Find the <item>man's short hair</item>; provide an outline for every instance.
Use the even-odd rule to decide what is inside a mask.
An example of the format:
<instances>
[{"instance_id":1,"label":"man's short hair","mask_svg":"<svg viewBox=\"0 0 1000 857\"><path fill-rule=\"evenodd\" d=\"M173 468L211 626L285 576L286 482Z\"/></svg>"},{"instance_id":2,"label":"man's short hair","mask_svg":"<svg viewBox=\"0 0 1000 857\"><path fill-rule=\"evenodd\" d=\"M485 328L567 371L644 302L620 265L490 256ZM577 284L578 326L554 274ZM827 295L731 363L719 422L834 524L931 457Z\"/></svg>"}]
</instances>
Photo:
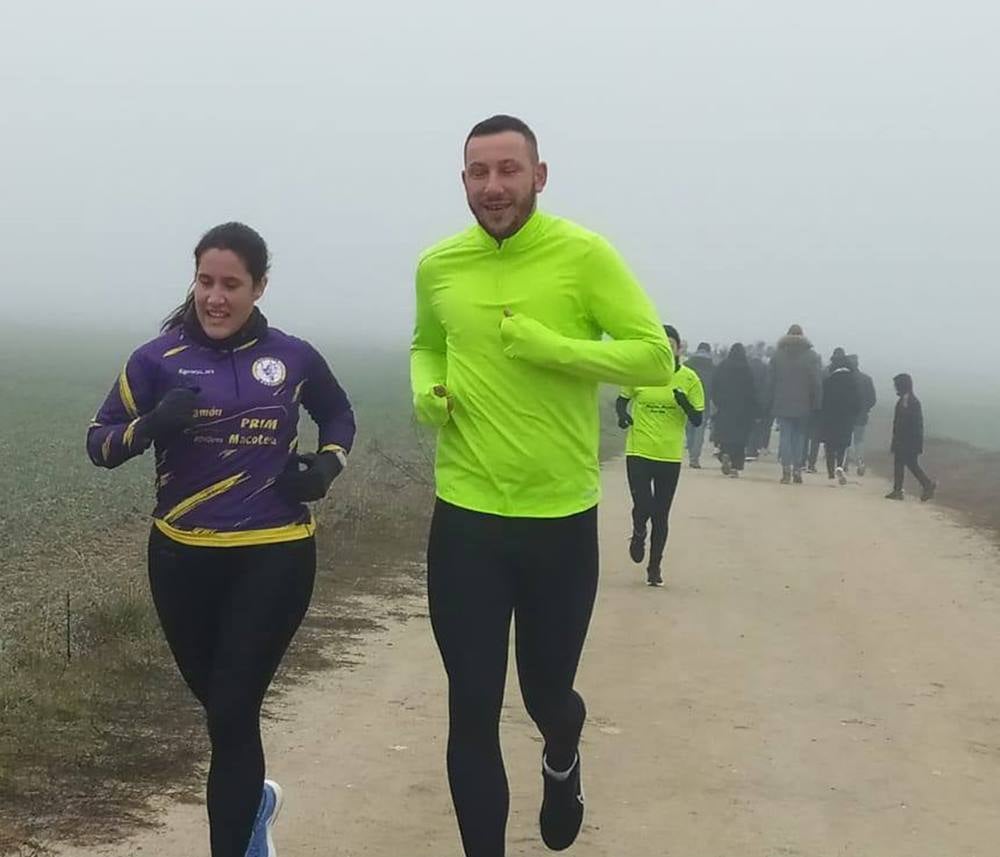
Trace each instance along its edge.
<instances>
[{"instance_id":1,"label":"man's short hair","mask_svg":"<svg viewBox=\"0 0 1000 857\"><path fill-rule=\"evenodd\" d=\"M468 134L463 151L466 151L469 143L473 138L489 136L511 131L521 134L525 138L536 162L539 158L537 137L528 125L519 118L503 114L497 114L476 124Z\"/></svg>"}]
</instances>

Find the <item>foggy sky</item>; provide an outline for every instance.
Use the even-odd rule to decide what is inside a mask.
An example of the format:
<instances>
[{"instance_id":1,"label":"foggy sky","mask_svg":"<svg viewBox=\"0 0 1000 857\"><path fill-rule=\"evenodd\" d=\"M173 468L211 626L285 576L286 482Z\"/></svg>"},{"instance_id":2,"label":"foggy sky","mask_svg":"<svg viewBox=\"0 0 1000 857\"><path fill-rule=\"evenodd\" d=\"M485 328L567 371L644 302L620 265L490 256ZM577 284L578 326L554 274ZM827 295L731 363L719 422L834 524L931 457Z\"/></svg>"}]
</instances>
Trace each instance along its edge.
<instances>
[{"instance_id":1,"label":"foggy sky","mask_svg":"<svg viewBox=\"0 0 1000 857\"><path fill-rule=\"evenodd\" d=\"M495 112L515 112L535 127L551 175L541 206L604 233L619 247L661 309L689 340L776 337L799 321L824 354L841 344L881 364L930 369L961 347L964 365L988 379L1000 267L1000 57L1000 12L994 2L615 2L468 3L168 2L4 2L0 16L0 197L3 316L54 326L130 327L144 336L183 295L192 273L191 249L205 228L233 218L260 229L274 252L271 287L262 307L274 325L332 342L363 339L406 343L411 326L413 265L420 249L471 222L459 181L461 142L472 123Z\"/></svg>"}]
</instances>

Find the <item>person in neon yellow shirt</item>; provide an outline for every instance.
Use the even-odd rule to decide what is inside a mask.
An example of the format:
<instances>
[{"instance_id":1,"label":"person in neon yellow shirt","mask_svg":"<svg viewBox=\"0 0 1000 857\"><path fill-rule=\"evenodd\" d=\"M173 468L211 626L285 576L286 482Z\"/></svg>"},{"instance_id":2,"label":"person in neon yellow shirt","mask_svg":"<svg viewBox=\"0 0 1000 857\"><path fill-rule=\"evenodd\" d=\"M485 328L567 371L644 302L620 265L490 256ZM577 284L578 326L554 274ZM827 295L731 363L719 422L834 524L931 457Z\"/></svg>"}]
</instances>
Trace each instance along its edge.
<instances>
[{"instance_id":1,"label":"person in neon yellow shirt","mask_svg":"<svg viewBox=\"0 0 1000 857\"><path fill-rule=\"evenodd\" d=\"M522 120L498 115L475 126L466 139L463 181L476 225L433 246L420 257L416 275L416 320L411 352L411 379L417 419L437 428L436 503L428 544L428 593L431 622L449 680L448 775L466 857L503 855L509 796L499 740L499 721L505 683L511 620L517 626L517 667L526 708L543 736L541 834L547 846L560 851L573 843L583 822L583 801L578 744L587 712L573 685L595 598L598 574L597 507L600 489L598 384L669 385L675 360L651 302L608 241L572 222L538 211L535 199L547 182L547 166L539 159L536 136Z\"/></svg>"},{"instance_id":2,"label":"person in neon yellow shirt","mask_svg":"<svg viewBox=\"0 0 1000 857\"><path fill-rule=\"evenodd\" d=\"M651 586L663 586L661 563L669 532L669 515L679 479L684 447L686 426L689 420L696 427L701 425L705 406L704 390L698 374L678 361L671 386L625 387L616 401L619 428L628 429L626 448L627 475L633 502L633 530L629 549L632 560L638 564L644 561L648 522L653 521L646 581ZM668 324L665 329L672 348L679 354L680 337L676 329Z\"/></svg>"}]
</instances>

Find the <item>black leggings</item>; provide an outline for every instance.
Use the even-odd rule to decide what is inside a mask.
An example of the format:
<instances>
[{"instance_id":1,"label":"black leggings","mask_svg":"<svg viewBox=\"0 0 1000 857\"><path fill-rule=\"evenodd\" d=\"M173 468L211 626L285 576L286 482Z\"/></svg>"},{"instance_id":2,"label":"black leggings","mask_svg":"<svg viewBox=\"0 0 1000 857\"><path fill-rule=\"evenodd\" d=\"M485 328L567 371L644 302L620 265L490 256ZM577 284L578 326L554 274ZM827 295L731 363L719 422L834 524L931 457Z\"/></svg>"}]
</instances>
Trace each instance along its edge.
<instances>
[{"instance_id":1,"label":"black leggings","mask_svg":"<svg viewBox=\"0 0 1000 857\"><path fill-rule=\"evenodd\" d=\"M906 468L911 471L925 491L929 488L932 482L919 464L919 454L901 454L897 453L894 457L894 491L901 492L903 488Z\"/></svg>"},{"instance_id":2,"label":"black leggings","mask_svg":"<svg viewBox=\"0 0 1000 857\"><path fill-rule=\"evenodd\" d=\"M739 443L723 443L720 447L720 452L729 456L732 468L738 471L742 471L745 469L746 457L746 445Z\"/></svg>"},{"instance_id":3,"label":"black leggings","mask_svg":"<svg viewBox=\"0 0 1000 857\"><path fill-rule=\"evenodd\" d=\"M572 765L585 718L583 699L572 689L596 594L598 575L597 509L560 519L506 518L464 510L439 500L435 507L428 547L428 592L431 623L449 681L449 730L447 763L450 786L466 857L503 857L509 795L499 738L499 725L506 678L511 618L516 626L516 660L522 695L528 712L544 738L546 755L552 768L563 771Z\"/></svg>"},{"instance_id":4,"label":"black leggings","mask_svg":"<svg viewBox=\"0 0 1000 857\"><path fill-rule=\"evenodd\" d=\"M262 701L275 672L309 605L317 563L313 538L270 545L218 548L191 547L174 542L154 528L148 546L149 575L154 603L167 640L183 678L206 711L212 753L207 792L212 857L244 857L261 797L265 770L259 720Z\"/></svg>"},{"instance_id":5,"label":"black leggings","mask_svg":"<svg viewBox=\"0 0 1000 857\"><path fill-rule=\"evenodd\" d=\"M845 467L847 452L847 446L842 446L826 442L826 458L828 474L830 478L834 478L837 468Z\"/></svg>"},{"instance_id":6,"label":"black leggings","mask_svg":"<svg viewBox=\"0 0 1000 857\"><path fill-rule=\"evenodd\" d=\"M652 521L649 563L653 566L661 561L669 535L669 515L679 480L681 467L680 462L660 462L638 456L626 456L628 482L633 501L632 515L634 532L645 534L648 521Z\"/></svg>"}]
</instances>

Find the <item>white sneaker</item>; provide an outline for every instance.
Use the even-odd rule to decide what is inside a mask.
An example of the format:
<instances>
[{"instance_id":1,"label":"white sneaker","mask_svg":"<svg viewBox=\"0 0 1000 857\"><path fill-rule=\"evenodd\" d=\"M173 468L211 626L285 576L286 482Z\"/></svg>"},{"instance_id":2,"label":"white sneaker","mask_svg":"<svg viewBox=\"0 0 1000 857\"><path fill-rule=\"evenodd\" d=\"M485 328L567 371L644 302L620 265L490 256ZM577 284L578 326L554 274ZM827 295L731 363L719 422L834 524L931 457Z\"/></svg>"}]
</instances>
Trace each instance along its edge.
<instances>
[{"instance_id":1,"label":"white sneaker","mask_svg":"<svg viewBox=\"0 0 1000 857\"><path fill-rule=\"evenodd\" d=\"M836 477L838 481L841 486L847 485L848 481L847 478L846 473L843 467L838 467L835 472L836 472Z\"/></svg>"}]
</instances>

